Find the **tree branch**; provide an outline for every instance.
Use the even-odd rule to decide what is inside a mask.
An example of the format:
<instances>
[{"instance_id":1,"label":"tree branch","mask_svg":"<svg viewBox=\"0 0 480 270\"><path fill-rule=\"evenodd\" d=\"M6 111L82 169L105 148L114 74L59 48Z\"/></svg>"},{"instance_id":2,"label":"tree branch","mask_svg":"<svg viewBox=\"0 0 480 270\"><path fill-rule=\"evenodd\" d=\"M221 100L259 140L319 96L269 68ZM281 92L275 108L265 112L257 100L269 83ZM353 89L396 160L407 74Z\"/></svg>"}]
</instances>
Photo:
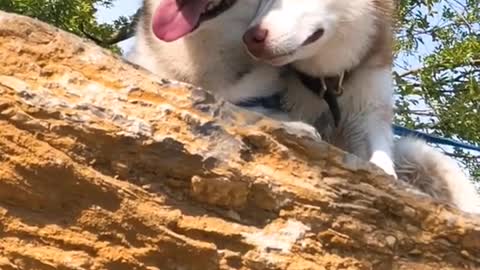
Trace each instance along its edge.
<instances>
[{"instance_id":1,"label":"tree branch","mask_svg":"<svg viewBox=\"0 0 480 270\"><path fill-rule=\"evenodd\" d=\"M82 24L79 28L83 35L97 44L103 47L106 47L117 44L130 38L135 35L135 29L142 12L141 7L132 17L129 24L123 26L117 31L111 35L108 39L104 40L95 36L91 34L85 30L85 26Z\"/></svg>"}]
</instances>

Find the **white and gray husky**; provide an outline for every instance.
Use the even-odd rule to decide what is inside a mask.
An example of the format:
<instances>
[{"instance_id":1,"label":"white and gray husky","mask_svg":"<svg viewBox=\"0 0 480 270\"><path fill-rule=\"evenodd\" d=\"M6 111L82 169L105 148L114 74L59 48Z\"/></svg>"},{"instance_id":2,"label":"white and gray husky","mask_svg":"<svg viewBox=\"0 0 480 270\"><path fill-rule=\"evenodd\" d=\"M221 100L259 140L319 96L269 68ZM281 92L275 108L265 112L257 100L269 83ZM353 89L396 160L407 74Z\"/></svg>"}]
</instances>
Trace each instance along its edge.
<instances>
[{"instance_id":1,"label":"white and gray husky","mask_svg":"<svg viewBox=\"0 0 480 270\"><path fill-rule=\"evenodd\" d=\"M392 58L391 45L392 41L391 20L394 7L393 0L324 0L320 1L304 0L145 0L141 19L137 31L135 48L128 56L129 60L163 77L191 83L209 90L226 100L237 104L261 97L273 96L283 90L282 104L286 113L270 114L270 110L257 110L281 120L302 121L315 125L325 139L335 145L374 163L390 175L397 176L435 198L451 202L464 211L480 213L480 199L473 185L454 161L421 141L409 138L394 142L391 128L393 111L393 91L391 74ZM325 117L333 107L322 97L329 92L330 81L334 81L333 91L337 96L340 118ZM314 89L308 85L307 80L318 81L321 87ZM280 67L289 64L290 68L284 73Z\"/></svg>"},{"instance_id":2,"label":"white and gray husky","mask_svg":"<svg viewBox=\"0 0 480 270\"><path fill-rule=\"evenodd\" d=\"M241 37L248 26L259 5L260 0L183 0L145 0L143 6L143 15L139 23L136 36L137 38L135 47L129 55L128 59L161 76L187 82L209 90L226 100L235 103L245 101L260 95L271 95L278 91L282 86L279 79L278 69L266 64L262 64L250 57L243 47Z\"/></svg>"}]
</instances>

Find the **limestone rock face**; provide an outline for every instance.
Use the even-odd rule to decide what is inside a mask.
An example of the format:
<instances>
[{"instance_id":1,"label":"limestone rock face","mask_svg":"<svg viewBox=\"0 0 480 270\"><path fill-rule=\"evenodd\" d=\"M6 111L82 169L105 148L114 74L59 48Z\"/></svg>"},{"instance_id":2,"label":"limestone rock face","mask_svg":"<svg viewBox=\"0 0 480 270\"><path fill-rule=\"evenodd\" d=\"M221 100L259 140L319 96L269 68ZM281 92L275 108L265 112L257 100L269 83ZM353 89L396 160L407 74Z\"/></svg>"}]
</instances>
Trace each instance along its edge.
<instances>
[{"instance_id":1,"label":"limestone rock face","mask_svg":"<svg viewBox=\"0 0 480 270\"><path fill-rule=\"evenodd\" d=\"M88 42L28 18L0 13L0 193L0 269L200 269L409 269L480 269L480 218L465 215L452 208L411 193L375 168L329 145L301 135L278 123L217 100L207 93L191 86L158 78Z\"/></svg>"}]
</instances>

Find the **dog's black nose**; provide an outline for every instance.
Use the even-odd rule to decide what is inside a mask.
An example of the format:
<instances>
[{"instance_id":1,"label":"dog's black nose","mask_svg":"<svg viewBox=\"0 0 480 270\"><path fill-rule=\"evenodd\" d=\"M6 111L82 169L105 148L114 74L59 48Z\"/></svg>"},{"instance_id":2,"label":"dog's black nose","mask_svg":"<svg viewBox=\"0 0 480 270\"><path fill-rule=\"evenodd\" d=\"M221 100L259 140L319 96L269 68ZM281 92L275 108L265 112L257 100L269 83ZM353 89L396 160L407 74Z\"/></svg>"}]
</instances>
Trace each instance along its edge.
<instances>
[{"instance_id":1,"label":"dog's black nose","mask_svg":"<svg viewBox=\"0 0 480 270\"><path fill-rule=\"evenodd\" d=\"M255 43L264 43L268 35L268 30L266 29L264 29L259 26L256 26L251 28L244 34L243 39L246 44Z\"/></svg>"},{"instance_id":2,"label":"dog's black nose","mask_svg":"<svg viewBox=\"0 0 480 270\"><path fill-rule=\"evenodd\" d=\"M265 42L268 36L268 30L258 25L247 30L243 36L243 41L245 45L246 45L248 49L254 56L258 56L261 55L265 47Z\"/></svg>"}]
</instances>

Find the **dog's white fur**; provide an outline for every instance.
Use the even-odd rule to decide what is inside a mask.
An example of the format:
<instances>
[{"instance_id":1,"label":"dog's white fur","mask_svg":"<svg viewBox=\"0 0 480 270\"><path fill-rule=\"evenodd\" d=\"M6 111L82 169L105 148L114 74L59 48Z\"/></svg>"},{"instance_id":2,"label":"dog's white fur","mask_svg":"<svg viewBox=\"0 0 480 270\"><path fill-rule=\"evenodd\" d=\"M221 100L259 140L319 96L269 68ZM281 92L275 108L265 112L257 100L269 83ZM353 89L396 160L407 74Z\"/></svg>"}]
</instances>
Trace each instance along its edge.
<instances>
[{"instance_id":1,"label":"dog's white fur","mask_svg":"<svg viewBox=\"0 0 480 270\"><path fill-rule=\"evenodd\" d=\"M468 212L480 214L480 198L473 184L454 160L426 144L423 141L411 138L404 138L396 142L394 150L396 167L396 171L399 178L433 197L442 201L452 203L462 210Z\"/></svg>"},{"instance_id":2,"label":"dog's white fur","mask_svg":"<svg viewBox=\"0 0 480 270\"><path fill-rule=\"evenodd\" d=\"M393 9L393 3L389 4L387 0L382 1L382 11L378 11L380 3L375 0L324 0L320 1L302 0L266 0L251 24L268 30L265 46L268 57L259 59L274 65L281 65L292 63L298 70L315 77L324 77L338 75L350 69L352 74L344 86L345 92L338 100L343 114L339 129L329 128L325 139L342 137L342 143L336 143L342 148L372 162L389 174L395 176L394 164L392 159L393 137L391 126L393 114L393 84L391 76L391 48L387 44L378 46L379 42L389 42L380 38L391 37L390 13ZM302 106L306 118L315 118L320 114L329 112L326 102L319 98L305 107L306 99L300 96L309 90L290 90L303 88L296 79L289 82L289 92L291 107ZM323 37L305 47L303 43L319 28L324 29ZM337 134L339 130L347 132Z\"/></svg>"},{"instance_id":3,"label":"dog's white fur","mask_svg":"<svg viewBox=\"0 0 480 270\"><path fill-rule=\"evenodd\" d=\"M173 42L162 42L153 35L151 28L151 17L153 12L162 0L146 0L144 4L144 14L139 23L136 35L137 39L134 49L126 58L161 76L179 80L200 86L231 102L237 102L250 97L255 97L260 94L269 95L279 90L278 70L267 65L258 63L249 57L243 49L240 39L257 9L260 0L241 0L241 4L236 4L227 12L209 21L202 23L199 28L185 37Z\"/></svg>"},{"instance_id":4,"label":"dog's white fur","mask_svg":"<svg viewBox=\"0 0 480 270\"><path fill-rule=\"evenodd\" d=\"M216 95L232 103L236 103L261 96L270 96L285 88L284 83L280 78L279 69L252 59L244 49L240 39L259 7L261 0L240 0L226 12L210 20L203 23L192 33L176 41L168 43L158 40L154 35L151 28L152 13L162 0L144 0L143 7L144 11L137 28L136 37L136 43L133 49L127 56L128 60L141 66L160 76L190 83L211 91ZM301 121L292 121L288 114L270 110L260 107L250 109L282 121L291 129L316 139L321 138L314 127Z\"/></svg>"},{"instance_id":5,"label":"dog's white fur","mask_svg":"<svg viewBox=\"0 0 480 270\"><path fill-rule=\"evenodd\" d=\"M324 139L346 150L371 161L389 174L394 175L435 198L451 202L464 211L480 213L480 198L473 185L454 161L445 155L428 146L425 142L411 138L403 139L394 143L392 130L393 102L393 84L391 76L392 58L392 39L391 20L394 7L393 0L324 0L320 1L302 0L265 0L250 27L259 27L269 32L264 42L265 57L259 59L276 66L292 63L299 70L312 76L321 77L336 75L348 70L353 73L344 86L344 93L338 100L343 115L339 127L335 128L324 121L318 123ZM292 111L302 113L296 117L311 121L321 114L329 114L328 105L309 91L296 79L292 78L288 83L288 100L290 107L302 107ZM319 28L324 29L324 34L316 41L305 46L302 44Z\"/></svg>"},{"instance_id":6,"label":"dog's white fur","mask_svg":"<svg viewBox=\"0 0 480 270\"><path fill-rule=\"evenodd\" d=\"M201 25L197 30L185 37L174 42L168 43L157 40L150 29L150 22L153 10L163 0L144 0L145 11L137 31L135 49L127 56L129 60L163 77L184 81L200 86L231 102L237 102L253 97L269 95L284 88L285 82L279 78L278 69L254 60L246 53L241 42L241 37L249 25L261 0L240 0L227 12ZM362 69L356 71L345 86L348 90L340 99L343 110L344 121L343 127L335 131L330 125L320 126L326 135L326 139L343 148L369 158L392 174L391 150L392 146L391 122L392 90L389 65L383 65L383 54L370 58ZM459 191L453 187L460 187L464 190L469 189L469 183L454 162L434 150L425 150L423 155L415 156L416 148L420 145L425 149L430 149L424 142L404 141L395 144L397 153L395 160L399 163L398 175L400 179L428 179L424 185L421 180L411 183L437 198L450 199L463 210L479 212L480 206L476 207L473 192L468 198L452 194ZM359 18L363 24L351 23L350 12L340 8L329 14L324 11L325 18L331 18L337 12L346 16L337 24L330 22L336 31L341 30L342 35L327 32L325 37L334 36L328 44L336 46L339 50L329 51L326 43L310 46L307 51L301 51L296 63L299 68L305 71L317 70L321 74L332 74L359 63L358 55L368 50L369 45L365 45L375 33L375 20L371 18ZM306 89L290 74L288 85L287 103L292 110L291 115L276 117L284 120L291 119L301 119L312 124L321 114L330 115L323 101ZM302 9L313 11L311 15L304 17L314 21L323 15L308 7L308 3L325 2L335 5L335 0L314 1L308 0L290 0L299 4L290 10L301 14ZM347 6L355 7L353 13L357 16L364 8L354 6L371 0L360 0L356 1L338 0L342 4L353 2ZM283 17L282 24L287 30L298 17L288 13ZM268 11L270 1L263 0L261 12ZM437 186L448 186L441 195L436 194ZM293 33L304 35L298 30L304 26L299 24ZM290 45L295 41L279 40L279 43ZM324 46L323 55L320 55L316 46ZM347 36L350 26L356 29L351 36ZM443 167L451 168L446 172L437 170ZM438 167L426 166L432 163L438 163ZM368 141L374 146L370 149L367 143L360 143ZM309 60L314 54L318 57ZM306 128L299 124L299 129ZM342 140L334 140L342 136ZM336 133L344 134L338 137Z\"/></svg>"},{"instance_id":7,"label":"dog's white fur","mask_svg":"<svg viewBox=\"0 0 480 270\"><path fill-rule=\"evenodd\" d=\"M162 0L145 0L144 5L144 15L140 20L136 35L136 45L126 58L131 61L161 76L187 82L209 90L228 101L234 103L262 95L268 96L278 91L282 87L280 83L278 69L274 68L269 65L259 63L250 57L244 50L240 39L256 11L261 0L241 0L228 11L209 21L202 23L198 29L183 38L173 42L162 42L153 35L151 28L151 17L153 12Z\"/></svg>"}]
</instances>

